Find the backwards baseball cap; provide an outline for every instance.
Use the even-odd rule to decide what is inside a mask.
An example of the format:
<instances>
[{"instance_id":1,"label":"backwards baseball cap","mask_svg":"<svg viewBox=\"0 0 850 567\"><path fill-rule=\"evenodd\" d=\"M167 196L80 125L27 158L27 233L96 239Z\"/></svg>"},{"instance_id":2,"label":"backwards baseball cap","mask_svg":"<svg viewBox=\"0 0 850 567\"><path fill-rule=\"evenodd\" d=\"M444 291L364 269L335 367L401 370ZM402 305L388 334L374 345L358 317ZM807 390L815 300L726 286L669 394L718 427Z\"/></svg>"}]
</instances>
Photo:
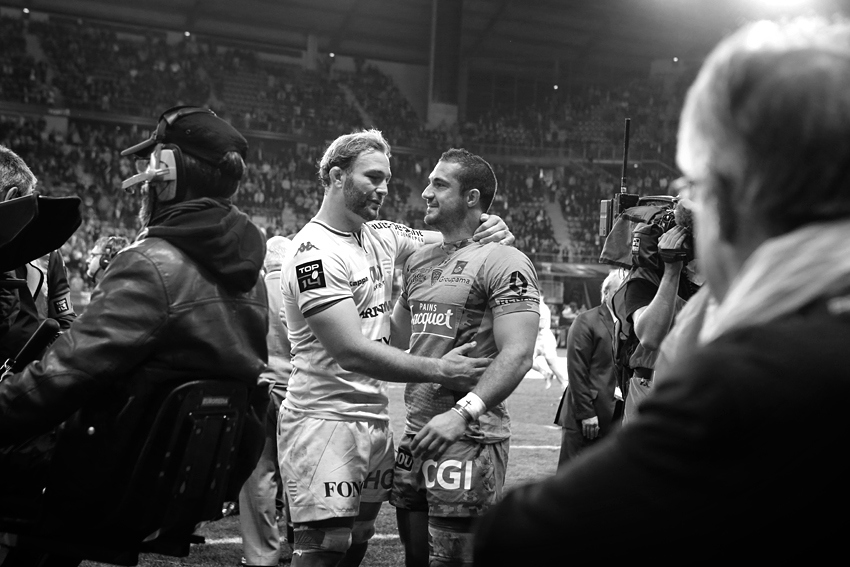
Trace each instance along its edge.
<instances>
[{"instance_id":1,"label":"backwards baseball cap","mask_svg":"<svg viewBox=\"0 0 850 567\"><path fill-rule=\"evenodd\" d=\"M132 155L146 158L157 144L175 144L183 152L210 164L216 167L227 152L236 151L246 160L248 144L246 139L232 126L220 118L211 110L205 108L189 106L177 106L165 111L160 117L155 131L150 138L121 152L122 156Z\"/></svg>"}]
</instances>

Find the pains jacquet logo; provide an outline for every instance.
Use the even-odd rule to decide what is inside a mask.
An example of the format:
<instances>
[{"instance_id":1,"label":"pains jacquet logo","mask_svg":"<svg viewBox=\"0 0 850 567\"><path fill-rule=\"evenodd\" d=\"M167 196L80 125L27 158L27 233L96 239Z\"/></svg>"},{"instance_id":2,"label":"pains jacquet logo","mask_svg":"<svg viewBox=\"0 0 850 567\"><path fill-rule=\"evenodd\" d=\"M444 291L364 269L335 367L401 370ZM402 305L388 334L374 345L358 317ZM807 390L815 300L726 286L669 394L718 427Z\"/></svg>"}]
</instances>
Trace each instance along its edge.
<instances>
[{"instance_id":1,"label":"pains jacquet logo","mask_svg":"<svg viewBox=\"0 0 850 567\"><path fill-rule=\"evenodd\" d=\"M324 288L326 285L325 277L321 260L314 260L296 266L295 269L300 292L305 292L309 290Z\"/></svg>"},{"instance_id":2,"label":"pains jacquet logo","mask_svg":"<svg viewBox=\"0 0 850 567\"><path fill-rule=\"evenodd\" d=\"M434 302L413 301L411 305L411 330L413 335L432 335L450 339L455 337L459 324L462 310L453 305Z\"/></svg>"}]
</instances>

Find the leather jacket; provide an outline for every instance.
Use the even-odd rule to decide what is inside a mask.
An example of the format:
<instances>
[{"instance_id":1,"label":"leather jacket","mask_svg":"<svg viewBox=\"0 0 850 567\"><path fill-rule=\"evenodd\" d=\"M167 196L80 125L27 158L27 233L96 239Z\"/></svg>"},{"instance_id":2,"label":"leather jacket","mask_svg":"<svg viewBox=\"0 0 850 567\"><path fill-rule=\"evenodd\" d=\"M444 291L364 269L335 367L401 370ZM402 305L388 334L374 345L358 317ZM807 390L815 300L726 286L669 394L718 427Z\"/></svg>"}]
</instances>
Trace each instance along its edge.
<instances>
[{"instance_id":1,"label":"leather jacket","mask_svg":"<svg viewBox=\"0 0 850 567\"><path fill-rule=\"evenodd\" d=\"M154 230L120 252L112 261L83 313L51 347L41 361L32 362L21 373L9 376L0 385L0 446L19 442L55 429L60 424L87 432L91 439L82 449L81 461L119 453L153 416L151 408L168 383L186 382L200 378L234 380L251 385L257 399L251 400L256 411L243 431L243 450L258 456L263 442L261 420L268 404L265 389L256 387L267 362L268 307L265 284L259 276L264 252L263 234L237 208L214 203L179 229L193 244L187 244L163 230L163 237L154 237ZM110 477L111 471L105 470L98 477Z\"/></svg>"}]
</instances>

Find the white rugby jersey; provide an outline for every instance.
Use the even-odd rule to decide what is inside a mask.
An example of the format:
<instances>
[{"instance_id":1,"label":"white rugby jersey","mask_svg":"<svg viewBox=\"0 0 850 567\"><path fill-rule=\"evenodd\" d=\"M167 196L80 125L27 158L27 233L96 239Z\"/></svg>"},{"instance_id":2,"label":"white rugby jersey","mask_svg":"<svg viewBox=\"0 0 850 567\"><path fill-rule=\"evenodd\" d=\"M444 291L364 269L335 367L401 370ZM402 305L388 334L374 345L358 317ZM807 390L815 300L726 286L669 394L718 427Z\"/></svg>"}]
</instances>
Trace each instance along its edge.
<instances>
[{"instance_id":1,"label":"white rugby jersey","mask_svg":"<svg viewBox=\"0 0 850 567\"><path fill-rule=\"evenodd\" d=\"M385 382L342 369L329 354L309 328L305 317L343 299L352 298L360 315L362 334L369 339L389 343L393 271L396 263L401 263L414 251L424 244L423 232L389 221L372 221L364 224L359 232L342 232L314 219L292 238L293 244L281 270L282 310L288 324L293 369L284 406L323 419L342 420L378 419L388 421L386 387Z\"/></svg>"}]
</instances>

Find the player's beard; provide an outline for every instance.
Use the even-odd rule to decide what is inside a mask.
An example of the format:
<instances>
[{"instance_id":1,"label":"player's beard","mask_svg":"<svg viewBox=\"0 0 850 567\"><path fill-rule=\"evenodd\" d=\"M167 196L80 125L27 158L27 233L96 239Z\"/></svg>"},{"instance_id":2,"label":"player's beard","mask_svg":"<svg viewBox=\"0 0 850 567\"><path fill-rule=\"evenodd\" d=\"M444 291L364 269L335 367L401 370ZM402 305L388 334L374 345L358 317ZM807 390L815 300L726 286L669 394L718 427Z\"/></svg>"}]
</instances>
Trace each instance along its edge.
<instances>
[{"instance_id":1,"label":"player's beard","mask_svg":"<svg viewBox=\"0 0 850 567\"><path fill-rule=\"evenodd\" d=\"M343 191L345 205L347 209L367 221L377 220L379 210L373 210L370 195L362 192L355 188L353 179L349 176L344 180Z\"/></svg>"},{"instance_id":2,"label":"player's beard","mask_svg":"<svg viewBox=\"0 0 850 567\"><path fill-rule=\"evenodd\" d=\"M426 225L439 231L441 227L450 228L461 225L465 219L466 211L459 208L453 209L448 206L444 206L438 203L438 207L426 214L423 220Z\"/></svg>"}]
</instances>

